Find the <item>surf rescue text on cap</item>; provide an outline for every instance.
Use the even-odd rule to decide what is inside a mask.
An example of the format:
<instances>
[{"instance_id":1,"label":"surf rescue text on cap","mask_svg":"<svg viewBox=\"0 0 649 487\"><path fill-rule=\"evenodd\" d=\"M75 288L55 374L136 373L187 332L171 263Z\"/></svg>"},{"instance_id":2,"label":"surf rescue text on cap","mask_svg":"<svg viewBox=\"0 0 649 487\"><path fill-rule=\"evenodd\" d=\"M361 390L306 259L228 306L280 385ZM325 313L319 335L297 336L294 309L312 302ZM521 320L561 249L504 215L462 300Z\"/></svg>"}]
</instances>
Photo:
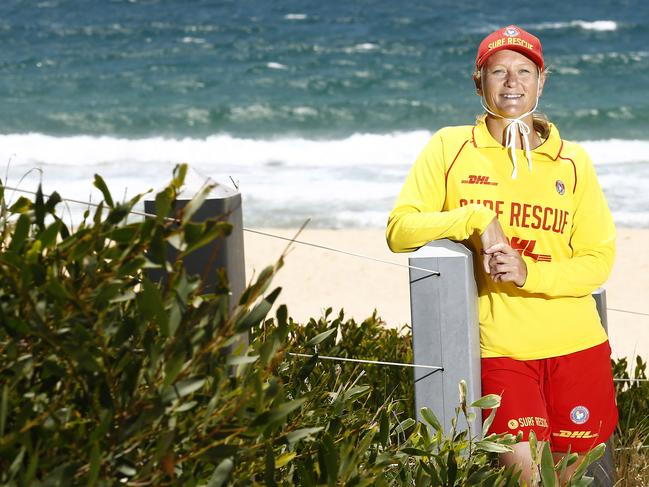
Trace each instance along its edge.
<instances>
[{"instance_id":1,"label":"surf rescue text on cap","mask_svg":"<svg viewBox=\"0 0 649 487\"><path fill-rule=\"evenodd\" d=\"M514 25L497 30L486 37L479 46L476 58L476 66L479 70L490 55L501 50L513 50L521 53L529 58L542 70L544 66L541 43L537 37Z\"/></svg>"}]
</instances>

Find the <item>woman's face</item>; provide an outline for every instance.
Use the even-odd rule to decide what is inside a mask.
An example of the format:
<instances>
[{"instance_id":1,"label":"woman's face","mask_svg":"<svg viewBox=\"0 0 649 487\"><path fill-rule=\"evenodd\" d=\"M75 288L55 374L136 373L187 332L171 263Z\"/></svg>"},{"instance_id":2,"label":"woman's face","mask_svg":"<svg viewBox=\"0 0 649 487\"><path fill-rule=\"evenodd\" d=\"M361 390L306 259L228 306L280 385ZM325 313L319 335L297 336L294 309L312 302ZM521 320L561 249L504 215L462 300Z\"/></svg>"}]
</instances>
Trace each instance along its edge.
<instances>
[{"instance_id":1,"label":"woman's face","mask_svg":"<svg viewBox=\"0 0 649 487\"><path fill-rule=\"evenodd\" d=\"M478 94L484 97L489 109L506 118L515 118L533 109L542 90L544 81L544 75L539 76L539 71L535 63L522 54L511 50L501 50L490 56L482 67L480 82L478 88Z\"/></svg>"}]
</instances>

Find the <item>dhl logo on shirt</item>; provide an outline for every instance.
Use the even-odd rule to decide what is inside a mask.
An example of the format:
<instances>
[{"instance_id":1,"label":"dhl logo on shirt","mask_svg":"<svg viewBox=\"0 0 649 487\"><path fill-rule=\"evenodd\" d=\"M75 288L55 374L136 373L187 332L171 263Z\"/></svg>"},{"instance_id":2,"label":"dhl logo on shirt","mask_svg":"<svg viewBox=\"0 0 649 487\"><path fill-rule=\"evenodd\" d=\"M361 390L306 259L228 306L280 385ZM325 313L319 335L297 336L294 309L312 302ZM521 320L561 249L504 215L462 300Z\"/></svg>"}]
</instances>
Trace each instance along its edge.
<instances>
[{"instance_id":1,"label":"dhl logo on shirt","mask_svg":"<svg viewBox=\"0 0 649 487\"><path fill-rule=\"evenodd\" d=\"M490 181L490 176L473 175L469 175L467 179L461 181L462 184L472 184L493 185L498 185L498 182Z\"/></svg>"},{"instance_id":2,"label":"dhl logo on shirt","mask_svg":"<svg viewBox=\"0 0 649 487\"><path fill-rule=\"evenodd\" d=\"M555 436L563 438L578 438L589 439L599 437L598 433L591 434L591 430L585 431L578 431L560 430L557 434L557 432L551 433Z\"/></svg>"}]
</instances>

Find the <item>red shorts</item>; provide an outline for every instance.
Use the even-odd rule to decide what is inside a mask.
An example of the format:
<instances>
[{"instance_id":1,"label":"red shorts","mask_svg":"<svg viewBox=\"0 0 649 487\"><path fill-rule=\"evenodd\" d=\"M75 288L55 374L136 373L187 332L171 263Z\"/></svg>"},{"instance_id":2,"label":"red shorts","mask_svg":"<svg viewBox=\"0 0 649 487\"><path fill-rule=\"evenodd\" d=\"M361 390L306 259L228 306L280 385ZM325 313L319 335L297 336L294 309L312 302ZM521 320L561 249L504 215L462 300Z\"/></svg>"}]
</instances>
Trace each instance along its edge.
<instances>
[{"instance_id":1,"label":"red shorts","mask_svg":"<svg viewBox=\"0 0 649 487\"><path fill-rule=\"evenodd\" d=\"M520 361L509 358L485 358L481 359L482 373L482 394L500 394L501 402L489 432L517 434L521 430L525 442L533 429L539 440L550 441L552 450L558 452L584 452L607 440L614 431L618 418L610 359L611 350L608 341L589 349L562 356L536 360ZM482 415L485 420L492 410L485 410Z\"/></svg>"}]
</instances>

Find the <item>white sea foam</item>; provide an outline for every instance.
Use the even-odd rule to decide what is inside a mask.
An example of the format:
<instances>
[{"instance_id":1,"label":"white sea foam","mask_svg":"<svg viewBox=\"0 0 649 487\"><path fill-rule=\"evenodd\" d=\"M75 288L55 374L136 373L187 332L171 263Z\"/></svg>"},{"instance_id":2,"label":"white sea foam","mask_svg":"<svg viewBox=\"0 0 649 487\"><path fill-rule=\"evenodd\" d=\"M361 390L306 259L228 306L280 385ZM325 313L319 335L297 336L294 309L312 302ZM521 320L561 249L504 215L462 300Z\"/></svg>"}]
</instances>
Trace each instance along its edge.
<instances>
[{"instance_id":1,"label":"white sea foam","mask_svg":"<svg viewBox=\"0 0 649 487\"><path fill-rule=\"evenodd\" d=\"M282 70L288 69L286 65L276 62L270 62L266 64L267 68L271 69L275 69Z\"/></svg>"},{"instance_id":2,"label":"white sea foam","mask_svg":"<svg viewBox=\"0 0 649 487\"><path fill-rule=\"evenodd\" d=\"M588 141L580 142L592 158L595 164L608 164L629 163L642 162L649 163L649 141L639 140L631 140L612 139L608 140Z\"/></svg>"},{"instance_id":3,"label":"white sea foam","mask_svg":"<svg viewBox=\"0 0 649 487\"><path fill-rule=\"evenodd\" d=\"M378 49L379 46L376 44L367 42L365 43L361 43L356 45L352 47L344 48L344 52L351 54L352 53L356 53L369 52Z\"/></svg>"},{"instance_id":4,"label":"white sea foam","mask_svg":"<svg viewBox=\"0 0 649 487\"><path fill-rule=\"evenodd\" d=\"M193 37L189 36L186 36L181 39L182 44L183 43L188 44L203 44L207 41L203 38Z\"/></svg>"},{"instance_id":5,"label":"white sea foam","mask_svg":"<svg viewBox=\"0 0 649 487\"><path fill-rule=\"evenodd\" d=\"M284 16L284 19L289 20L305 20L307 17L307 15L302 13L289 13Z\"/></svg>"},{"instance_id":6,"label":"white sea foam","mask_svg":"<svg viewBox=\"0 0 649 487\"><path fill-rule=\"evenodd\" d=\"M618 29L619 25L618 23L612 20L598 20L594 21L576 20L568 22L546 22L535 24L530 27L530 30L536 31L545 30L550 30L572 28L579 28L584 30L605 31L614 31Z\"/></svg>"},{"instance_id":7,"label":"white sea foam","mask_svg":"<svg viewBox=\"0 0 649 487\"><path fill-rule=\"evenodd\" d=\"M160 137L129 139L104 136L85 136L57 137L40 134L14 134L0 135L0 161L7 161L16 154L15 162L24 165L44 164L57 166L76 165L88 166L114 163L187 162L191 164L239 167L273 165L300 167L386 166L408 164L412 161L431 136L431 131L417 131L382 134L354 134L345 138L330 140L295 138L261 139L239 138L224 134L210 136L202 139L194 138L177 139ZM609 164L649 161L649 140L631 140L611 139L581 142L590 154L596 164ZM318 113L311 107L296 107L295 114L303 116L312 116ZM255 112L264 111L264 107L256 105L240 113Z\"/></svg>"},{"instance_id":8,"label":"white sea foam","mask_svg":"<svg viewBox=\"0 0 649 487\"><path fill-rule=\"evenodd\" d=\"M616 21L608 20L590 21L592 22L576 20L571 23L585 30L608 31L614 31L618 29L618 25Z\"/></svg>"},{"instance_id":9,"label":"white sea foam","mask_svg":"<svg viewBox=\"0 0 649 487\"><path fill-rule=\"evenodd\" d=\"M5 161L8 170L0 170L0 177L4 182L8 172L8 186L17 186L21 177L34 168L20 184L22 188L33 190L41 179L45 191L58 190L64 197L97 201L101 196L91 186L94 173L104 176L115 197L130 196L166 185L177 162L190 163L189 192L193 192L209 177L231 186L230 176L237 181L244 197L245 217L249 225L282 226L299 225L306 217L313 217L315 226L382 226L412 163L431 136L430 131L383 134L355 134L345 138L332 140L313 140L301 138L261 139L245 139L223 134L200 139L191 138L175 139L156 137L141 139L124 139L102 136L53 137L41 134L0 135L0 160ZM596 164L600 179L618 224L631 226L649 226L649 163L649 140L624 140L612 139L581 142ZM309 115L309 110L302 110L304 117Z\"/></svg>"}]
</instances>

